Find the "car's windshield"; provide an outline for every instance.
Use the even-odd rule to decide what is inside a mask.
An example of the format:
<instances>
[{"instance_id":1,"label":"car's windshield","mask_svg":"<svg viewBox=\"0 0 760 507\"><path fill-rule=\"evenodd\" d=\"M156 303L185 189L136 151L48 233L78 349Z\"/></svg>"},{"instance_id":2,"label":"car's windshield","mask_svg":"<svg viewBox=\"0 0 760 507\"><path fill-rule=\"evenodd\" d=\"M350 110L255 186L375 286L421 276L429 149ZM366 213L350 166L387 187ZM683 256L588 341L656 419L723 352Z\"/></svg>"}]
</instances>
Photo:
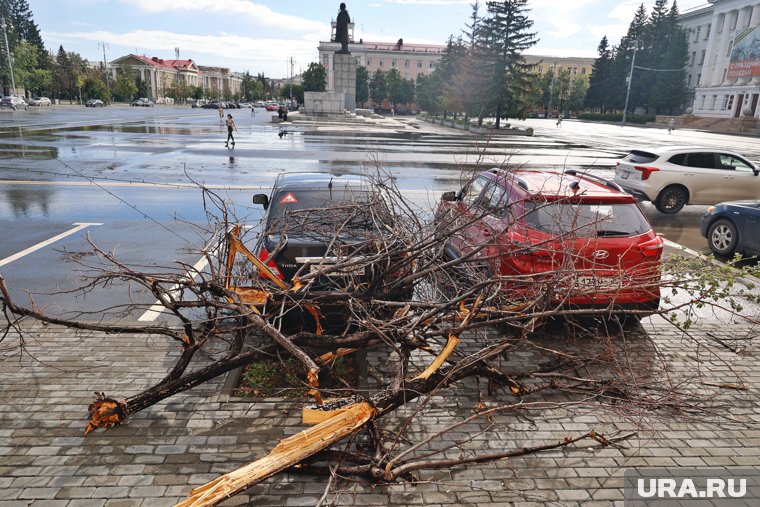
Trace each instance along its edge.
<instances>
[{"instance_id":1,"label":"car's windshield","mask_svg":"<svg viewBox=\"0 0 760 507\"><path fill-rule=\"evenodd\" d=\"M290 231L319 228L327 228L368 229L375 228L380 221L387 223L390 215L380 194L363 189L335 189L331 190L296 190L275 192L270 207L267 226L270 230L286 228Z\"/></svg>"},{"instance_id":2,"label":"car's windshield","mask_svg":"<svg viewBox=\"0 0 760 507\"><path fill-rule=\"evenodd\" d=\"M650 226L637 206L631 203L623 204L598 204L555 202L526 202L525 211L525 221L529 227L551 234L581 237L598 237L633 236L642 234L649 230Z\"/></svg>"}]
</instances>

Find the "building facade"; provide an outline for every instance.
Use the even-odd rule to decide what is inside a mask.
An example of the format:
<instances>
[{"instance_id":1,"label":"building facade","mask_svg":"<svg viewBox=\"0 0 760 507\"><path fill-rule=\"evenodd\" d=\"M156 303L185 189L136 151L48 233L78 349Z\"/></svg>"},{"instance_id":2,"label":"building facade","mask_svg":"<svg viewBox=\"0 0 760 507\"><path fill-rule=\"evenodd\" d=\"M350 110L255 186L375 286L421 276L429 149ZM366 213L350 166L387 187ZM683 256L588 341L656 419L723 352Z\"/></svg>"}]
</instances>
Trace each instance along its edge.
<instances>
[{"instance_id":1,"label":"building facade","mask_svg":"<svg viewBox=\"0 0 760 507\"><path fill-rule=\"evenodd\" d=\"M682 14L679 18L679 23L687 32L689 43L689 59L687 63L687 86L693 92L692 112L695 116L721 118L760 118L758 103L760 96L760 3L756 0L708 0L709 5Z\"/></svg>"},{"instance_id":2,"label":"building facade","mask_svg":"<svg viewBox=\"0 0 760 507\"><path fill-rule=\"evenodd\" d=\"M154 100L164 99L168 90L175 84L183 83L189 86L202 86L211 96L233 96L241 92L242 78L238 75L231 73L228 68L217 67L199 66L192 60L163 59L156 57L149 57L142 55L129 54L112 61L109 65L109 71L114 81L121 70L128 69L148 85L151 94L150 98Z\"/></svg>"}]
</instances>

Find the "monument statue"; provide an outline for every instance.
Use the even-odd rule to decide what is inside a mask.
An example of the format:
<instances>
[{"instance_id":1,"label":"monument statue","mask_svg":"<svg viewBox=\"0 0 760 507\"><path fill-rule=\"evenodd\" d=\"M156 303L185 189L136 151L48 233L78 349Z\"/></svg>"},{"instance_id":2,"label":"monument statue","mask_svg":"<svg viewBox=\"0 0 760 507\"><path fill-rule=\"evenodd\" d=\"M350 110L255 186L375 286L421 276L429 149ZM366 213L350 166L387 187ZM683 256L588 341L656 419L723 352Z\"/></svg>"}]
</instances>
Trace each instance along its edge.
<instances>
[{"instance_id":1,"label":"monument statue","mask_svg":"<svg viewBox=\"0 0 760 507\"><path fill-rule=\"evenodd\" d=\"M348 26L350 22L350 19L345 3L340 3L340 10L337 16L335 34L335 42L341 42L341 47L340 51L336 51L336 53L348 54L349 33Z\"/></svg>"}]
</instances>

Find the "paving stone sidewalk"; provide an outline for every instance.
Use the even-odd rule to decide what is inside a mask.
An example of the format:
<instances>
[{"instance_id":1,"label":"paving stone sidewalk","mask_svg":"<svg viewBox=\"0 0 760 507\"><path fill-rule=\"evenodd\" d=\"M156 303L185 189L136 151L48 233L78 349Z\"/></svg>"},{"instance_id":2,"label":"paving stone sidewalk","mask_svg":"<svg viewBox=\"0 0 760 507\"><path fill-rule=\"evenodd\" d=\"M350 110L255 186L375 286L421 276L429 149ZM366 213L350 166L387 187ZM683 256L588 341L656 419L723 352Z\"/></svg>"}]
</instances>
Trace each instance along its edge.
<instances>
[{"instance_id":1,"label":"paving stone sidewalk","mask_svg":"<svg viewBox=\"0 0 760 507\"><path fill-rule=\"evenodd\" d=\"M83 436L87 407L97 390L118 398L132 395L162 379L172 363L171 347L163 337L142 338L71 331L60 327L35 325L25 328L24 353L11 349L19 337L6 336L0 352L7 356L0 366L0 507L35 505L69 507L109 506L118 507L172 505L186 497L189 491L266 453L277 440L302 430L299 402L240 402L223 395L224 376L136 414L127 425ZM720 345L713 348L696 347L694 340L664 323L646 322L636 338L641 353L675 376L694 371L697 358L704 383L745 383L746 392L700 384L694 389L727 407L713 417L657 419L644 412L636 422L591 403L571 410L554 409L534 418L500 412L491 420L459 427L455 436L473 435L472 449L505 449L556 441L592 430L607 434L638 431L623 447L602 448L587 443L519 458L423 474L421 484L379 485L341 483L337 491L327 494L325 505L537 505L622 505L622 475L629 467L758 467L760 463L760 369L757 365L757 339L743 342L739 355ZM223 505L316 505L325 492L326 479L292 473L279 475L227 501ZM421 438L474 413L478 399L478 385L471 381L432 398L424 417L408 428L411 438ZM703 337L752 338L760 332L739 324L703 324L691 332ZM400 421L416 407L412 406L393 416ZM383 358L370 354L370 366ZM501 401L515 401L505 394ZM519 353L510 360L521 361Z\"/></svg>"}]
</instances>

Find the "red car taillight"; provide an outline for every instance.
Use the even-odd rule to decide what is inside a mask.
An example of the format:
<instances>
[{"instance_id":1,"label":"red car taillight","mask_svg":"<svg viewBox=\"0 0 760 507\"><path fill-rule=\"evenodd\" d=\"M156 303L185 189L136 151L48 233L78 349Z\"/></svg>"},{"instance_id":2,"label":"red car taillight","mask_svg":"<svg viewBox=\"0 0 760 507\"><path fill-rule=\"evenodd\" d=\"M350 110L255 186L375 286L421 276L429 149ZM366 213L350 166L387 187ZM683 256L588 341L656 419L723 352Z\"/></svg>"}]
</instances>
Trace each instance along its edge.
<instances>
[{"instance_id":1,"label":"red car taillight","mask_svg":"<svg viewBox=\"0 0 760 507\"><path fill-rule=\"evenodd\" d=\"M258 258L263 262L267 264L266 265L279 279L284 280L284 276L276 264L273 259L269 259L269 254L268 250L264 247L262 247L258 254ZM266 276L262 273L260 273L262 277ZM267 263L267 258L269 260Z\"/></svg>"},{"instance_id":2,"label":"red car taillight","mask_svg":"<svg viewBox=\"0 0 760 507\"><path fill-rule=\"evenodd\" d=\"M660 169L656 167L646 166L634 166L634 169L639 171L642 172L641 180L648 180L652 172L655 172L660 170Z\"/></svg>"},{"instance_id":3,"label":"red car taillight","mask_svg":"<svg viewBox=\"0 0 760 507\"><path fill-rule=\"evenodd\" d=\"M656 257L660 255L664 247L664 242L662 238L658 236L652 239L638 245L639 248L645 256L650 257Z\"/></svg>"}]
</instances>

